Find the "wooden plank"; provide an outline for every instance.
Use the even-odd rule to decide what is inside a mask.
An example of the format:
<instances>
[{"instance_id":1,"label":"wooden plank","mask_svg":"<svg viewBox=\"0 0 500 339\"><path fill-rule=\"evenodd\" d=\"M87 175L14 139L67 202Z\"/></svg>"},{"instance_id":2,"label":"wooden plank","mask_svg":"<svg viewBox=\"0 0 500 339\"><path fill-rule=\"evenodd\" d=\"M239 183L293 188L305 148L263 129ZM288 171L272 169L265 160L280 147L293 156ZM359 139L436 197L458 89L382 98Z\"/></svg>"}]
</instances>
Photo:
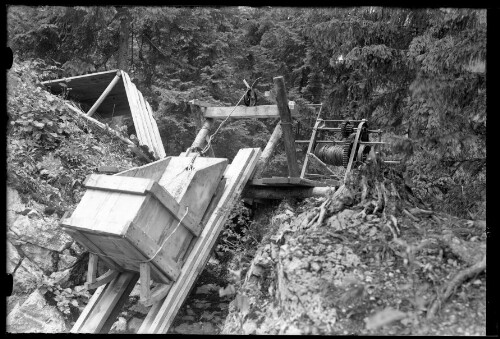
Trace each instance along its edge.
<instances>
[{"instance_id":1,"label":"wooden plank","mask_svg":"<svg viewBox=\"0 0 500 339\"><path fill-rule=\"evenodd\" d=\"M344 182L345 182L350 171L352 167L353 160L355 155L355 151L357 147L359 140L362 128L362 127L365 123L365 121L361 121L358 126L358 129L356 133L351 152L349 159L348 166L347 166L344 178Z\"/></svg>"},{"instance_id":2,"label":"wooden plank","mask_svg":"<svg viewBox=\"0 0 500 339\"><path fill-rule=\"evenodd\" d=\"M70 333L78 333L87 320L91 313L102 298L103 292L106 286L103 285L98 288L94 293L87 304L70 331Z\"/></svg>"},{"instance_id":3,"label":"wooden plank","mask_svg":"<svg viewBox=\"0 0 500 339\"><path fill-rule=\"evenodd\" d=\"M317 187L336 186L339 182L335 180L328 180L316 181L305 178L276 177L270 178L264 178L254 179L251 181L251 185L279 186L302 186Z\"/></svg>"},{"instance_id":4,"label":"wooden plank","mask_svg":"<svg viewBox=\"0 0 500 339\"><path fill-rule=\"evenodd\" d=\"M205 109L204 116L205 118L224 119L230 115L231 118L275 118L280 117L279 111L277 105L260 105L258 106L237 106L236 108L232 107L208 107ZM295 115L297 114L296 110L293 110L292 114ZM233 112L231 115L231 110Z\"/></svg>"},{"instance_id":5,"label":"wooden plank","mask_svg":"<svg viewBox=\"0 0 500 339\"><path fill-rule=\"evenodd\" d=\"M140 266L140 297L141 301L145 301L150 299L151 297L151 290L150 285L151 281L150 272L150 264L148 263L141 263Z\"/></svg>"},{"instance_id":6,"label":"wooden plank","mask_svg":"<svg viewBox=\"0 0 500 339\"><path fill-rule=\"evenodd\" d=\"M107 80L106 76L112 78L112 75L117 73L117 69L114 70L106 71L89 74L82 75L52 80L42 82L42 84L47 86L48 85L56 84L62 82L71 82L75 80L78 80L83 81L87 79L99 79L103 77L104 76Z\"/></svg>"},{"instance_id":7,"label":"wooden plank","mask_svg":"<svg viewBox=\"0 0 500 339\"><path fill-rule=\"evenodd\" d=\"M148 178L155 181L159 181L168 165L172 157L166 157L168 158L161 159L143 166L133 168L116 174L117 176L140 177L144 178Z\"/></svg>"},{"instance_id":8,"label":"wooden plank","mask_svg":"<svg viewBox=\"0 0 500 339\"><path fill-rule=\"evenodd\" d=\"M273 200L279 200L287 198L296 198L301 199L316 196L326 196L334 190L330 187L306 187L296 186L284 187L262 186L247 185L242 193L242 198Z\"/></svg>"},{"instance_id":9,"label":"wooden plank","mask_svg":"<svg viewBox=\"0 0 500 339\"><path fill-rule=\"evenodd\" d=\"M149 113L153 127L153 130L159 146L160 146L159 153L160 158L164 158L166 155L164 148L163 142L160 135L158 127L156 121L154 117L154 113L149 103L146 100L146 107Z\"/></svg>"},{"instance_id":10,"label":"wooden plank","mask_svg":"<svg viewBox=\"0 0 500 339\"><path fill-rule=\"evenodd\" d=\"M253 177L256 178L260 178L265 170L275 149L281 138L282 134L282 129L281 124L278 123L275 127L271 136L256 166L255 173Z\"/></svg>"},{"instance_id":11,"label":"wooden plank","mask_svg":"<svg viewBox=\"0 0 500 339\"><path fill-rule=\"evenodd\" d=\"M170 279L175 281L179 277L181 270L180 266L172 259L169 250L166 246L161 247L139 228L132 223L127 232L127 238L140 252L144 254L145 258L150 259L156 254L154 258L151 262L158 266L167 276Z\"/></svg>"},{"instance_id":12,"label":"wooden plank","mask_svg":"<svg viewBox=\"0 0 500 339\"><path fill-rule=\"evenodd\" d=\"M205 227L193 247L184 265L178 280L174 283L167 296L163 302L159 302L153 306L150 312L155 311L156 315L148 316L139 329L139 333L166 333L175 316L192 286L196 278L201 271L230 212L230 207L241 193L245 184L253 172L258 159L261 153L259 149L241 149L224 175L227 180L225 188L221 198L218 203L216 208L209 218ZM160 303L161 307L157 308Z\"/></svg>"},{"instance_id":13,"label":"wooden plank","mask_svg":"<svg viewBox=\"0 0 500 339\"><path fill-rule=\"evenodd\" d=\"M110 93L115 86L121 78L121 73L119 70L113 79L109 84L104 91L89 110L87 113L89 117L93 115L97 109Z\"/></svg>"},{"instance_id":14,"label":"wooden plank","mask_svg":"<svg viewBox=\"0 0 500 339\"><path fill-rule=\"evenodd\" d=\"M139 96L139 92L135 84L130 81L129 83L131 87L132 92L134 96L134 99L136 104L138 117L143 130L144 136L144 140L142 140L142 143L148 146L150 150L154 152L154 143L152 137L151 138L152 131L150 131L147 123L145 114L143 109L144 109L140 102Z\"/></svg>"},{"instance_id":15,"label":"wooden plank","mask_svg":"<svg viewBox=\"0 0 500 339\"><path fill-rule=\"evenodd\" d=\"M87 283L91 284L96 282L97 270L98 258L97 254L89 253L89 258L87 276Z\"/></svg>"},{"instance_id":16,"label":"wooden plank","mask_svg":"<svg viewBox=\"0 0 500 339\"><path fill-rule=\"evenodd\" d=\"M85 320L77 331L79 333L98 333L102 330L105 331L105 324L109 322L109 318L115 308L121 308L120 301L124 302L128 295L133 288L139 277L138 273L132 272L124 272L119 274L116 278L106 285L96 303L90 306L92 309Z\"/></svg>"},{"instance_id":17,"label":"wooden plank","mask_svg":"<svg viewBox=\"0 0 500 339\"><path fill-rule=\"evenodd\" d=\"M120 192L132 194L146 195L148 193L155 182L150 179L133 177L115 176L111 176L100 174L89 174L83 184L86 188L90 188L98 190L106 190L114 192Z\"/></svg>"},{"instance_id":18,"label":"wooden plank","mask_svg":"<svg viewBox=\"0 0 500 339\"><path fill-rule=\"evenodd\" d=\"M134 88L139 109L142 122L149 141L148 147L154 152L155 156L159 159L159 145L155 142L157 141L154 133L153 128L150 117L147 110L144 98L143 98L142 94L132 82L132 85Z\"/></svg>"},{"instance_id":19,"label":"wooden plank","mask_svg":"<svg viewBox=\"0 0 500 339\"><path fill-rule=\"evenodd\" d=\"M89 290L93 290L99 287L108 283L118 276L119 272L110 269L108 271L91 283L88 282L83 285Z\"/></svg>"},{"instance_id":20,"label":"wooden plank","mask_svg":"<svg viewBox=\"0 0 500 339\"><path fill-rule=\"evenodd\" d=\"M130 79L126 73L122 71L122 77L124 85L132 116L137 135L138 138L141 144L147 144L147 141L144 129L142 125L142 122L140 118L140 114L138 106L135 99L135 94L131 85Z\"/></svg>"},{"instance_id":21,"label":"wooden plank","mask_svg":"<svg viewBox=\"0 0 500 339\"><path fill-rule=\"evenodd\" d=\"M297 161L293 131L291 114L288 105L288 101L285 87L284 78L281 76L273 78L274 86L275 84L277 105L281 120L283 141L287 158L287 163L289 175L291 177L299 177L300 173Z\"/></svg>"}]
</instances>

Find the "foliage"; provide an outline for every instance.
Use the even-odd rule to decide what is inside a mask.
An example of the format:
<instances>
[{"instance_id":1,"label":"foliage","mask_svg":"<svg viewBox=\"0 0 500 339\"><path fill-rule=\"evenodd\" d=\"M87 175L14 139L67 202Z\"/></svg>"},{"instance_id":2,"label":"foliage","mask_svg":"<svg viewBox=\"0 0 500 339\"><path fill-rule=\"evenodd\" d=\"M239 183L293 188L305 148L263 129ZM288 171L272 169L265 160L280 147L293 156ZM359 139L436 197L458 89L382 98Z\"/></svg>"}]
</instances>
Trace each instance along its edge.
<instances>
[{"instance_id":1,"label":"foliage","mask_svg":"<svg viewBox=\"0 0 500 339\"><path fill-rule=\"evenodd\" d=\"M131 20L129 43L130 72L132 79L154 108L160 132L168 154L176 155L188 148L197 132L186 101L196 98L216 105L229 106L236 104L245 89L241 80L252 81L258 77L263 77L257 86L258 104L272 104L262 93L273 89L273 76L284 75L289 99L297 102L300 111L295 128L298 138L309 138L312 126L311 113L303 108L305 104L323 102L323 118L367 118L372 127L409 138L415 153L407 159L408 170L425 199L431 201L434 197L420 189L418 173L427 172L431 183L445 177L450 186L439 205L445 209L454 207L448 203L456 199L476 199L479 205L456 209L453 213L480 213L480 203L485 200L485 137L486 129L485 90L486 18L484 10L458 9L426 9L363 7L350 8L222 7L134 7L129 9ZM116 7L38 7L9 6L8 11L8 39L15 52L23 58L42 58L54 77L116 68L120 25ZM240 147L263 147L276 122L272 121L242 121L227 123L213 141L216 155L232 158ZM268 172L277 175L285 175L284 150L280 146ZM51 138L38 130L42 121L32 124L21 119L22 126L44 139Z\"/></svg>"},{"instance_id":2,"label":"foliage","mask_svg":"<svg viewBox=\"0 0 500 339\"><path fill-rule=\"evenodd\" d=\"M15 62L8 74L8 97L7 104L9 120L7 134L7 161L8 173L7 182L25 195L38 202L53 208L61 215L82 197L82 184L86 176L94 171L98 166L115 164L124 168L132 167L134 162L126 146L118 142L109 142L114 138L99 129L95 130L84 120L65 107L64 100L43 90L39 83L40 73L36 71L37 67L46 66L42 61L36 60L32 62Z\"/></svg>"}]
</instances>

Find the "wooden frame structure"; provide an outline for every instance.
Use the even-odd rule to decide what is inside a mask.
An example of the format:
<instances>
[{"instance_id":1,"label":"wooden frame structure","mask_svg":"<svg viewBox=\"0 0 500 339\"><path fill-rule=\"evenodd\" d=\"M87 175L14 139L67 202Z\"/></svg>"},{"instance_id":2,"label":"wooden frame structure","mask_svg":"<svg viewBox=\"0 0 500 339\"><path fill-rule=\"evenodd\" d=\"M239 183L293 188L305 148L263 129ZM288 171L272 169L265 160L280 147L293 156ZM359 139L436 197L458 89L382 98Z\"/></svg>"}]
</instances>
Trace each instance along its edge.
<instances>
[{"instance_id":1,"label":"wooden frame structure","mask_svg":"<svg viewBox=\"0 0 500 339\"><path fill-rule=\"evenodd\" d=\"M129 75L121 69L103 72L41 82L42 84L55 94L67 93L68 97L81 103L82 106L90 107L85 115L89 118L97 114L103 118L125 115L131 115L133 120L139 142L143 145L147 145L154 154L157 159L164 158L166 155L156 122L153 116L153 112L151 107L142 94L131 81Z\"/></svg>"}]
</instances>

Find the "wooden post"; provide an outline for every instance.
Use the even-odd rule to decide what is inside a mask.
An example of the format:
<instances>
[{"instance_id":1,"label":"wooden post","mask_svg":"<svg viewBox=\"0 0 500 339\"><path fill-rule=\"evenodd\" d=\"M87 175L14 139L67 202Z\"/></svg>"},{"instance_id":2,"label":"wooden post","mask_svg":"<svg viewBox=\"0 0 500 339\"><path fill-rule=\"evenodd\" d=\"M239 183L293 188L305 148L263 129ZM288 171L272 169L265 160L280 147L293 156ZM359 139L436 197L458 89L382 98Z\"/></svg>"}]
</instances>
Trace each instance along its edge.
<instances>
[{"instance_id":1,"label":"wooden post","mask_svg":"<svg viewBox=\"0 0 500 339\"><path fill-rule=\"evenodd\" d=\"M91 284L96 282L97 268L98 258L97 254L89 253L89 258L87 276L87 283Z\"/></svg>"},{"instance_id":2,"label":"wooden post","mask_svg":"<svg viewBox=\"0 0 500 339\"><path fill-rule=\"evenodd\" d=\"M300 173L298 166L295 148L295 144L292 126L291 114L288 105L288 101L283 76L273 78L276 91L276 98L282 126L284 144L287 158L288 171L290 177L299 177Z\"/></svg>"},{"instance_id":3,"label":"wooden post","mask_svg":"<svg viewBox=\"0 0 500 339\"><path fill-rule=\"evenodd\" d=\"M141 301L145 301L150 299L151 295L150 284L150 264L146 262L147 263L140 263L140 286L141 284L140 295Z\"/></svg>"},{"instance_id":4,"label":"wooden post","mask_svg":"<svg viewBox=\"0 0 500 339\"><path fill-rule=\"evenodd\" d=\"M116 75L101 95L87 113L89 117L93 115L97 109L109 94L120 79L121 77L121 73L119 70Z\"/></svg>"},{"instance_id":5,"label":"wooden post","mask_svg":"<svg viewBox=\"0 0 500 339\"><path fill-rule=\"evenodd\" d=\"M253 177L255 179L260 178L265 170L274 151L282 135L282 128L280 123L278 123L275 128L262 154L257 163L255 173Z\"/></svg>"},{"instance_id":6,"label":"wooden post","mask_svg":"<svg viewBox=\"0 0 500 339\"><path fill-rule=\"evenodd\" d=\"M191 148L202 148L203 145L206 140L207 137L211 127L213 123L213 119L211 118L207 118L204 123L197 135L191 146Z\"/></svg>"}]
</instances>

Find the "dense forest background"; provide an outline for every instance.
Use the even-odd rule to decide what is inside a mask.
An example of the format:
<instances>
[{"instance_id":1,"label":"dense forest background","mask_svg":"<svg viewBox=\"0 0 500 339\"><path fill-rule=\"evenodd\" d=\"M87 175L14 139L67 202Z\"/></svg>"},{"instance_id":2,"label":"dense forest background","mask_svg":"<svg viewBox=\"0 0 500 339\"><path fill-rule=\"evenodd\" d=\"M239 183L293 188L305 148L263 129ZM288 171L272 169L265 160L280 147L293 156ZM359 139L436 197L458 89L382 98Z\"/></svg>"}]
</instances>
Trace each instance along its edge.
<instances>
[{"instance_id":1,"label":"dense forest background","mask_svg":"<svg viewBox=\"0 0 500 339\"><path fill-rule=\"evenodd\" d=\"M486 11L466 9L411 9L368 7L344 8L196 7L41 7L10 6L8 10L8 45L13 49L16 63L29 63L40 81L119 68L126 70L153 107L167 155L176 155L189 147L197 131L187 102L194 98L225 106L235 105L245 89L243 78L250 82L262 76L257 86L258 104L273 103L263 92L273 89L273 76L284 76L289 98L297 103L300 113L294 124L297 139L309 139L315 113L303 105L309 103L323 103L323 115L328 118L367 118L371 127L384 129L385 139L391 141L391 151L405 161L412 188L422 201L438 210L468 218L485 218L486 182ZM213 142L216 156L232 158L241 147L264 147L275 125L276 120L235 120L225 125ZM271 162L271 171L278 173L287 167L282 144Z\"/></svg>"}]
</instances>

